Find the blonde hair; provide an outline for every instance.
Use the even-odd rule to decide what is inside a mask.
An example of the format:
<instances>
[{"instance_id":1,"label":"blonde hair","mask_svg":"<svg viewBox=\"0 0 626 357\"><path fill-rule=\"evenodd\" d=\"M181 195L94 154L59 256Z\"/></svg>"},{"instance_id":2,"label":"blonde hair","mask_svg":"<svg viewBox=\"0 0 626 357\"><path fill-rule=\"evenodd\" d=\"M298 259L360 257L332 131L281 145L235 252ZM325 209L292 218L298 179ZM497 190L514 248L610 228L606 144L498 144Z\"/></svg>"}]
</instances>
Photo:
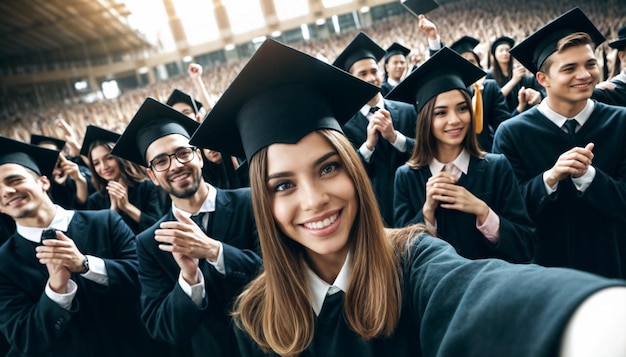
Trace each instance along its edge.
<instances>
[{"instance_id":1,"label":"blonde hair","mask_svg":"<svg viewBox=\"0 0 626 357\"><path fill-rule=\"evenodd\" d=\"M263 148L250 161L250 175L253 205L265 270L245 290L236 300L233 316L238 327L246 331L259 346L266 351L271 350L283 356L298 355L309 346L313 338L315 321L305 276L306 254L302 246L280 232L273 219L271 197L266 185L267 171L267 148ZM352 252L350 278L344 301L343 310L349 326L365 340L391 335L399 321L401 306L401 273L398 256L391 241L387 236L370 181L355 150L342 134L333 130L323 129L318 131L337 151L348 174L353 180L357 196L358 212L353 225L348 243Z\"/></svg>"}]
</instances>

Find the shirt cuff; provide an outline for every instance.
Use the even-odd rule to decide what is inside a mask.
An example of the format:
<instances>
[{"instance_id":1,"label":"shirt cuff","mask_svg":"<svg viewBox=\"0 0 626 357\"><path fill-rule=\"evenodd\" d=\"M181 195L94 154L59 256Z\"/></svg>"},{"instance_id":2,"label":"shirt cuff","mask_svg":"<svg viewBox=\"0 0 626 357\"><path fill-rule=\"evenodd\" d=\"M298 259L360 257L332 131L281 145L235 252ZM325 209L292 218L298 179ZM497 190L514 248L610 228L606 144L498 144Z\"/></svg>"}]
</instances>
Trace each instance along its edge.
<instances>
[{"instance_id":1,"label":"shirt cuff","mask_svg":"<svg viewBox=\"0 0 626 357\"><path fill-rule=\"evenodd\" d=\"M432 50L436 51L441 49L442 47L441 43L441 39L439 35L438 34L436 40L434 40L428 39L428 45L430 50Z\"/></svg>"},{"instance_id":2,"label":"shirt cuff","mask_svg":"<svg viewBox=\"0 0 626 357\"><path fill-rule=\"evenodd\" d=\"M406 152L406 138L403 134L396 130L396 141L392 144L394 148L401 152Z\"/></svg>"},{"instance_id":3,"label":"shirt cuff","mask_svg":"<svg viewBox=\"0 0 626 357\"><path fill-rule=\"evenodd\" d=\"M98 257L86 255L86 257L89 263L89 270L86 274L81 274L84 278L92 281L102 285L108 286L108 276L105 263L103 259Z\"/></svg>"},{"instance_id":4,"label":"shirt cuff","mask_svg":"<svg viewBox=\"0 0 626 357\"><path fill-rule=\"evenodd\" d=\"M493 243L499 243L499 232L500 220L498 215L490 208L489 209L488 217L482 225L479 225L478 218L476 221L476 228L484 235L486 239Z\"/></svg>"},{"instance_id":5,"label":"shirt cuff","mask_svg":"<svg viewBox=\"0 0 626 357\"><path fill-rule=\"evenodd\" d=\"M556 191L558 187L558 182L552 187L548 185L547 180L549 174L547 170L546 172L543 173L543 178L544 186L548 195L550 195Z\"/></svg>"},{"instance_id":6,"label":"shirt cuff","mask_svg":"<svg viewBox=\"0 0 626 357\"><path fill-rule=\"evenodd\" d=\"M595 177L596 171L594 167L590 165L588 168L587 172L582 176L577 178L571 178L572 181L577 190L581 192L585 192L585 191L590 185Z\"/></svg>"},{"instance_id":7,"label":"shirt cuff","mask_svg":"<svg viewBox=\"0 0 626 357\"><path fill-rule=\"evenodd\" d=\"M46 284L45 290L45 294L53 301L57 304L64 309L69 311L71 308L72 302L76 294L77 290L77 285L71 278L68 282L67 292L63 294L56 293L51 289L49 285L49 280Z\"/></svg>"},{"instance_id":8,"label":"shirt cuff","mask_svg":"<svg viewBox=\"0 0 626 357\"><path fill-rule=\"evenodd\" d=\"M359 152L365 161L369 163L372 156L373 155L375 148L374 149L374 150L369 150L364 142L359 149Z\"/></svg>"},{"instance_id":9,"label":"shirt cuff","mask_svg":"<svg viewBox=\"0 0 626 357\"><path fill-rule=\"evenodd\" d=\"M182 275L182 270L179 276L178 282L185 294L190 297L193 302L198 306L201 306L206 293L204 286L204 278L202 273L198 268L199 282L193 285L189 285L184 279Z\"/></svg>"},{"instance_id":10,"label":"shirt cuff","mask_svg":"<svg viewBox=\"0 0 626 357\"><path fill-rule=\"evenodd\" d=\"M222 243L218 241L219 247L219 251L218 256L216 261L212 261L208 259L206 259L207 262L213 266L216 270L218 272L223 275L225 275L225 266L223 252L223 248Z\"/></svg>"},{"instance_id":11,"label":"shirt cuff","mask_svg":"<svg viewBox=\"0 0 626 357\"><path fill-rule=\"evenodd\" d=\"M425 218L424 217L424 222L427 228L432 231L432 232L436 234L437 232L437 230L436 219L434 224L433 224L430 222Z\"/></svg>"}]
</instances>

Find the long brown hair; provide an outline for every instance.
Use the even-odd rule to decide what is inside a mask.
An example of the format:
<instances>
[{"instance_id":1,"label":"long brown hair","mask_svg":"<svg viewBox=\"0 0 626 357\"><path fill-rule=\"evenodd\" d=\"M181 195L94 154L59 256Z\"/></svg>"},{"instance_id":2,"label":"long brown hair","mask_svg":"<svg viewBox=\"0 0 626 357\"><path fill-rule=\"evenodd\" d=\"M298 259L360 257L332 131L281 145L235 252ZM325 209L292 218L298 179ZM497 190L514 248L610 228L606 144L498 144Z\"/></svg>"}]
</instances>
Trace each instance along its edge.
<instances>
[{"instance_id":1,"label":"long brown hair","mask_svg":"<svg viewBox=\"0 0 626 357\"><path fill-rule=\"evenodd\" d=\"M312 341L314 332L314 317L305 274L306 261L304 248L278 231L271 209L271 196L266 186L267 170L267 148L263 148L250 161L250 175L253 205L264 264L264 272L257 277L236 300L233 314L237 325L248 333L257 344L266 351L272 350L281 355L295 355L304 351ZM401 276L398 257L392 244L387 236L370 181L354 148L342 134L333 130L318 130L337 151L346 170L354 182L359 209L353 225L348 243L351 251L351 274L343 306L345 316L351 328L365 340L376 337L389 336L394 330L399 319L401 307Z\"/></svg>"},{"instance_id":2,"label":"long brown hair","mask_svg":"<svg viewBox=\"0 0 626 357\"><path fill-rule=\"evenodd\" d=\"M118 165L120 170L121 179L127 187L133 187L138 183L142 182L148 179L147 172L143 167L115 156L114 158ZM97 140L89 146L88 155L89 168L92 176L91 180L94 187L101 196L106 196L106 189L108 181L104 179L97 174L93 165L92 154L93 149L98 146L101 146L110 152L114 145L113 143Z\"/></svg>"},{"instance_id":3,"label":"long brown hair","mask_svg":"<svg viewBox=\"0 0 626 357\"><path fill-rule=\"evenodd\" d=\"M435 96L424 105L418 115L416 129L416 133L415 144L411 156L407 162L407 165L414 169L418 169L429 164L435 158L437 151L437 141L432 131L432 126L434 115L435 104L438 96ZM472 106L471 98L468 92L464 90L456 89L461 92L469 108L471 117L470 122L470 127L462 143L463 148L468 151L470 155L478 157L484 157L485 153L480 149L475 131L475 116L473 110L471 110Z\"/></svg>"}]
</instances>

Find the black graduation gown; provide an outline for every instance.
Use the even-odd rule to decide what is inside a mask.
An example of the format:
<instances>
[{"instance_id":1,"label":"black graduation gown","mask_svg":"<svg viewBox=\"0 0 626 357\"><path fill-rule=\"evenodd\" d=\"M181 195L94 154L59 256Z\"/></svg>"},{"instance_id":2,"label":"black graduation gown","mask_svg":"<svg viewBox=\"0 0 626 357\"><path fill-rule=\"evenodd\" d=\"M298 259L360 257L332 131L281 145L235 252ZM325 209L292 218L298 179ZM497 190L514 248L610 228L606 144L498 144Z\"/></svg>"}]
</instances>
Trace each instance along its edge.
<instances>
[{"instance_id":1,"label":"black graduation gown","mask_svg":"<svg viewBox=\"0 0 626 357\"><path fill-rule=\"evenodd\" d=\"M467 175L463 174L457 183L485 202L500 217L500 241L496 244L491 243L476 227L476 216L455 210L440 208L436 210L437 235L452 244L460 255L470 259L489 258L498 258L517 263L529 262L533 258L536 244L536 238L533 225L527 213L513 170L503 155L487 154L484 159L471 156ZM395 226L402 227L415 223L424 222L422 208L426 198L426 183L432 175L428 166L415 170L405 164L398 169L395 178L394 210Z\"/></svg>"},{"instance_id":2,"label":"black graduation gown","mask_svg":"<svg viewBox=\"0 0 626 357\"><path fill-rule=\"evenodd\" d=\"M81 253L104 258L110 285L104 287L73 272L71 279L79 286L70 310L65 310L50 299L44 291L49 276L45 265L40 264L35 255L36 244L15 233L0 249L0 330L11 342L13 350L9 356L55 356L59 357L76 356L160 356L161 344L149 338L140 321L139 288L137 273L137 258L133 233L116 213L108 210L94 211L76 211L65 234L73 239Z\"/></svg>"},{"instance_id":3,"label":"black graduation gown","mask_svg":"<svg viewBox=\"0 0 626 357\"><path fill-rule=\"evenodd\" d=\"M225 189L233 189L245 187L249 187L249 182L247 174L247 165L241 166L236 169L229 157L223 157L221 164L216 164L208 160L202 153L204 164L202 170L202 175L205 181L218 188Z\"/></svg>"},{"instance_id":4,"label":"black graduation gown","mask_svg":"<svg viewBox=\"0 0 626 357\"><path fill-rule=\"evenodd\" d=\"M387 79L386 79L382 82L381 87L381 93L383 96L383 97L387 95L394 87L389 83Z\"/></svg>"},{"instance_id":5,"label":"black graduation gown","mask_svg":"<svg viewBox=\"0 0 626 357\"><path fill-rule=\"evenodd\" d=\"M197 306L184 292L178 283L180 270L171 253L162 251L158 247L159 243L154 240L154 233L162 221L176 221L171 210L154 225L137 236L137 249L139 260L139 278L142 290L141 297L142 319L150 335L157 339L172 344L175 356L204 356L210 354L217 356L233 356L235 347L234 336L230 327L231 319L229 315L232 300L246 282L250 281L256 273L259 263L259 257L250 251L240 251L235 248L258 251L258 242L250 198L250 190L246 188L234 190L225 190L217 189L216 210L210 217L208 235L223 242L226 272L226 277L217 272L206 260L200 260L199 267L204 277L207 294L201 306ZM237 258L233 263L229 258L233 256ZM242 265L236 260L243 260ZM209 290L209 286L216 287Z\"/></svg>"},{"instance_id":6,"label":"black graduation gown","mask_svg":"<svg viewBox=\"0 0 626 357\"><path fill-rule=\"evenodd\" d=\"M610 82L616 85L616 88L612 90L603 90L596 88L593 92L592 98L604 103L612 105L622 106L626 106L626 83L619 80L614 79Z\"/></svg>"},{"instance_id":7,"label":"black graduation gown","mask_svg":"<svg viewBox=\"0 0 626 357\"><path fill-rule=\"evenodd\" d=\"M483 103L483 129L481 133L477 134L477 138L480 146L485 152L491 152L492 149L493 137L497 128L502 122L511 118L511 114L500 88L495 80L486 79L483 83L483 90L481 91ZM467 88L467 89L472 97L474 94L474 88L472 86Z\"/></svg>"},{"instance_id":8,"label":"black graduation gown","mask_svg":"<svg viewBox=\"0 0 626 357\"><path fill-rule=\"evenodd\" d=\"M533 108L501 124L495 135L494 151L504 154L512 165L520 186L529 214L537 229L538 243L536 261L540 265L569 267L587 271L610 277L626 278L626 257L624 253L626 220L626 142L626 108L606 105L597 101L590 117L574 136L567 134L537 110ZM552 167L560 155L575 146L583 147L590 142L595 143L593 165L596 171L595 178L583 194L577 191L570 179L561 180L555 193L547 195L542 174Z\"/></svg>"},{"instance_id":9,"label":"black graduation gown","mask_svg":"<svg viewBox=\"0 0 626 357\"><path fill-rule=\"evenodd\" d=\"M422 235L412 248L410 256L405 256L402 266L403 274L403 303L400 321L390 338L376 338L365 341L352 331L343 315L341 303L327 297L316 323L313 341L301 356L465 356L549 357L557 355L562 333L571 315L583 300L601 288L626 285L624 281L606 279L590 274L573 270L556 268L547 269L534 265L522 265L510 264L498 259L468 260L458 256L452 247L442 240L426 235ZM254 356L277 355L272 353L264 354L242 330L236 329L241 355L245 357ZM341 300L344 294L340 293L336 295Z\"/></svg>"},{"instance_id":10,"label":"black graduation gown","mask_svg":"<svg viewBox=\"0 0 626 357\"><path fill-rule=\"evenodd\" d=\"M518 93L522 86L526 88L531 88L536 90L541 93L542 98L546 97L545 89L539 84L534 75L527 73L514 87L513 89L505 98L510 112L514 112L519 104L518 97ZM487 72L486 78L495 80L493 73L490 68ZM507 77L505 77L502 83L498 83L500 87L504 86L510 79Z\"/></svg>"},{"instance_id":11,"label":"black graduation gown","mask_svg":"<svg viewBox=\"0 0 626 357\"><path fill-rule=\"evenodd\" d=\"M413 149L415 141L415 131L417 116L414 106L410 104L384 99L385 109L390 112L394 127L398 131L405 135L407 148L406 152L400 152L390 143L381 137L377 144L369 162L362 160L372 184L385 224L391 226L393 222L393 187L395 170L407 161ZM359 112L342 127L346 136L357 150L366 140L368 119Z\"/></svg>"},{"instance_id":12,"label":"black graduation gown","mask_svg":"<svg viewBox=\"0 0 626 357\"><path fill-rule=\"evenodd\" d=\"M128 187L128 201L135 206L141 211L140 222L136 222L124 212L118 212L125 222L135 234L139 233L154 224L162 215L162 200L159 192L159 188L153 184L151 180L145 180L132 187ZM104 209L109 209L111 204L108 194L103 196L96 192L88 196L87 205L87 209L91 210Z\"/></svg>"}]
</instances>

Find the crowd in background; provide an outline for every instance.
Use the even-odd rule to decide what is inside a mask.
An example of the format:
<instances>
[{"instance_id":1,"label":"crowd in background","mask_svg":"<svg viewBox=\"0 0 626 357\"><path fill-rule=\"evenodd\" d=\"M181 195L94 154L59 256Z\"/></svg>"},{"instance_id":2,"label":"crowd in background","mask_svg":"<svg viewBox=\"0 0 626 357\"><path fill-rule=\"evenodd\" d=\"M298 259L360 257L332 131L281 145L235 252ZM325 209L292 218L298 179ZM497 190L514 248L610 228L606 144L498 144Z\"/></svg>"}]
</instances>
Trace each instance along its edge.
<instances>
[{"instance_id":1,"label":"crowd in background","mask_svg":"<svg viewBox=\"0 0 626 357\"><path fill-rule=\"evenodd\" d=\"M533 0L521 2L513 0L493 1L470 0L449 3L427 14L437 24L443 43L450 44L465 35L482 40L475 50L481 58L482 69L487 69L489 46L494 39L504 35L520 40L547 21L570 8L580 6L609 41L617 37L617 29L624 24L626 9L614 0L586 2L582 4L574 0L552 1ZM28 142L31 133L40 133L44 135L59 136L64 134L54 125L55 119L64 118L81 138L88 124L97 125L119 132L123 130L145 98L149 96L164 102L174 87L200 97L188 75L180 75L142 87L124 91L118 98L101 100L91 103L72 103L69 99L64 103L43 107L35 107L17 112L9 105L0 109L1 135ZM370 26L358 29L350 29L323 39L307 40L289 45L306 53L332 61L359 31L364 31L384 48L396 41L412 49L413 64L418 65L428 57L428 44L425 36L419 31L417 18L407 12L397 16L391 16L375 22ZM246 63L247 57L240 60L205 68L202 76L212 102L204 104L212 106ZM597 56L600 61L600 66L604 67L602 51L609 51L607 41L597 48Z\"/></svg>"}]
</instances>

